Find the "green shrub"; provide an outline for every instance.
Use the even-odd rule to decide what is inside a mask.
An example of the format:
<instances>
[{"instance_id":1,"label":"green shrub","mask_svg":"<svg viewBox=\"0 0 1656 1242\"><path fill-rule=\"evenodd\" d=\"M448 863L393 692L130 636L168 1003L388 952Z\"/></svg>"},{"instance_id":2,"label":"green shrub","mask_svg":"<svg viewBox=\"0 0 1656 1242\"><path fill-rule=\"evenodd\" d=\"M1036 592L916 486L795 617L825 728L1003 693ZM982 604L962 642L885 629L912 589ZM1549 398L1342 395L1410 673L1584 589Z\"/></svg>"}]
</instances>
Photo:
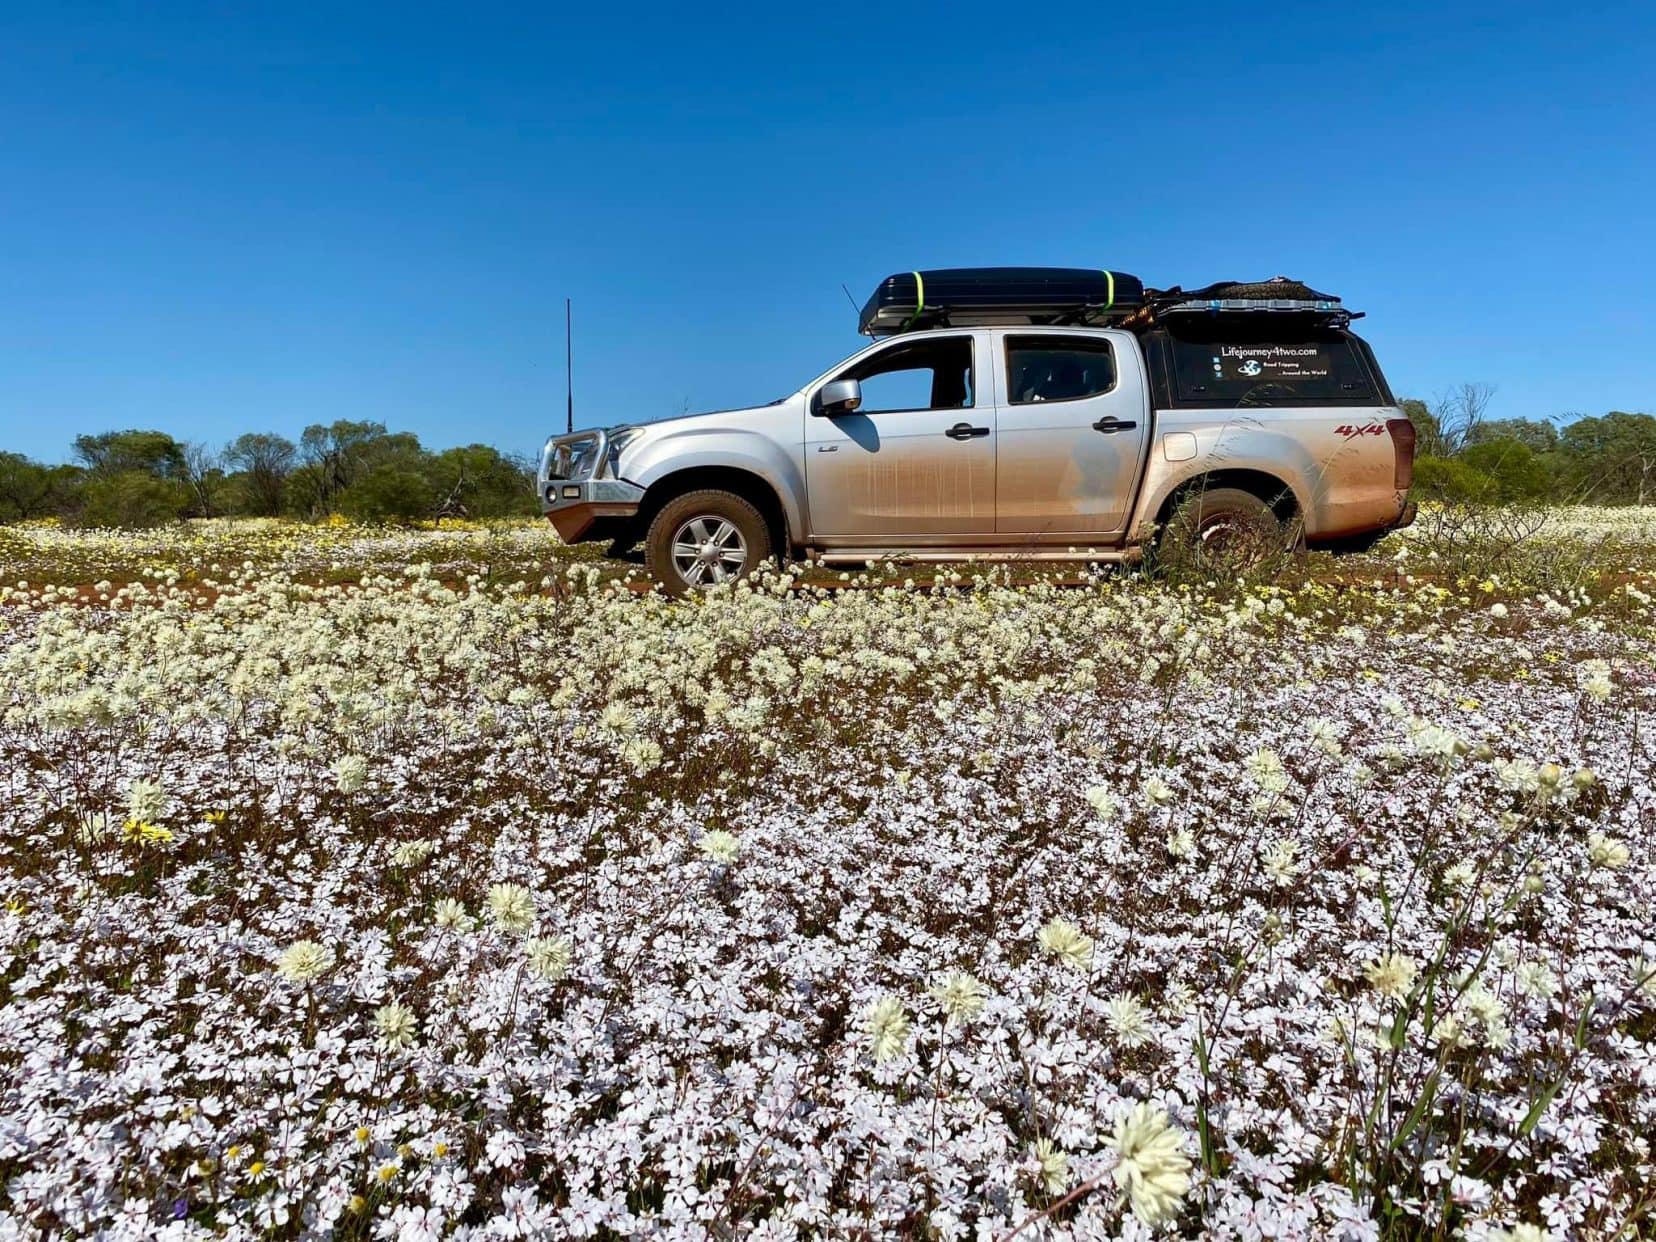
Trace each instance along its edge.
<instances>
[{"instance_id":1,"label":"green shrub","mask_svg":"<svg viewBox=\"0 0 1656 1242\"><path fill-rule=\"evenodd\" d=\"M370 469L346 488L340 496L337 508L344 515L362 521L405 521L430 517L434 508L433 488L420 471L394 462L389 462Z\"/></svg>"},{"instance_id":2,"label":"green shrub","mask_svg":"<svg viewBox=\"0 0 1656 1242\"><path fill-rule=\"evenodd\" d=\"M1495 486L1495 500L1514 501L1539 498L1547 494L1551 481L1546 465L1528 444L1512 438L1496 438L1478 442L1464 449L1455 460L1486 476Z\"/></svg>"},{"instance_id":3,"label":"green shrub","mask_svg":"<svg viewBox=\"0 0 1656 1242\"><path fill-rule=\"evenodd\" d=\"M1462 459L1425 456L1416 460L1414 475L1414 493L1417 498L1455 504L1474 504L1491 503L1497 499L1500 488L1496 480Z\"/></svg>"},{"instance_id":4,"label":"green shrub","mask_svg":"<svg viewBox=\"0 0 1656 1242\"><path fill-rule=\"evenodd\" d=\"M89 480L83 491L83 504L77 520L79 525L97 527L149 528L180 520L188 511L193 500L186 484L136 471L127 471Z\"/></svg>"}]
</instances>

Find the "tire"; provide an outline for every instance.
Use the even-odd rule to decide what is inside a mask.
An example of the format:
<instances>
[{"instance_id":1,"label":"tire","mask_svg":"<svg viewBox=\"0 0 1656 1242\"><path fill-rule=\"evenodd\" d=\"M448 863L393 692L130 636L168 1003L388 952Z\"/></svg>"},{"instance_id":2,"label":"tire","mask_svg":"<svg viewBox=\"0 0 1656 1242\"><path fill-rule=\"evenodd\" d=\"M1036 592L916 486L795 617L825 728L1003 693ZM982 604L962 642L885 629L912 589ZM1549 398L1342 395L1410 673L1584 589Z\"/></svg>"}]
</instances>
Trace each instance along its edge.
<instances>
[{"instance_id":1,"label":"tire","mask_svg":"<svg viewBox=\"0 0 1656 1242\"><path fill-rule=\"evenodd\" d=\"M711 489L691 492L668 501L652 519L645 540L645 559L649 574L671 594L682 595L749 576L772 555L770 530L763 516L750 502L731 492Z\"/></svg>"},{"instance_id":2,"label":"tire","mask_svg":"<svg viewBox=\"0 0 1656 1242\"><path fill-rule=\"evenodd\" d=\"M1298 531L1291 532L1264 501L1242 489L1222 487L1192 493L1176 507L1157 543L1158 560L1165 566L1187 568L1200 573L1243 573L1279 559L1298 545Z\"/></svg>"}]
</instances>

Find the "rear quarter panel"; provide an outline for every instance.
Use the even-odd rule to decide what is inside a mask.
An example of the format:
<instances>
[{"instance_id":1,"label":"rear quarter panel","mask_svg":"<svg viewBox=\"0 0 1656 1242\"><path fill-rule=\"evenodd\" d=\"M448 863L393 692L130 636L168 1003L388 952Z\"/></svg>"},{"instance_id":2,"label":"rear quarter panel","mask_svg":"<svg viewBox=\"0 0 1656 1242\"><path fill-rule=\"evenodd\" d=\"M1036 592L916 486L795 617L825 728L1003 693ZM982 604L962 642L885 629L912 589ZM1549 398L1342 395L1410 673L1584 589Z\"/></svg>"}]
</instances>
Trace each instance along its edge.
<instances>
[{"instance_id":1,"label":"rear quarter panel","mask_svg":"<svg viewBox=\"0 0 1656 1242\"><path fill-rule=\"evenodd\" d=\"M1164 502L1183 482L1219 470L1252 470L1279 478L1291 488L1304 518L1307 538L1330 538L1390 526L1401 512L1405 497L1395 489L1395 448L1385 426L1387 419L1403 416L1394 406L1233 409L1163 409L1156 413L1155 432L1133 525L1133 538L1146 539Z\"/></svg>"}]
</instances>

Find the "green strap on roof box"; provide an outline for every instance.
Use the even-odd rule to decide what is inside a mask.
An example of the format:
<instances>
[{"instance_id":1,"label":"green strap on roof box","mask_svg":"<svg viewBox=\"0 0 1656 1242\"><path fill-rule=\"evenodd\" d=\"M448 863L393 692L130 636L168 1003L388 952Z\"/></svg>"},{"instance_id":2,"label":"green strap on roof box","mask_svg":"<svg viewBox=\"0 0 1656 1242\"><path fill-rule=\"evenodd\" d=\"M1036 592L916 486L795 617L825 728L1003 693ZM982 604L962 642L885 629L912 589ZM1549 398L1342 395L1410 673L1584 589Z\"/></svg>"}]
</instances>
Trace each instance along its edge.
<instances>
[{"instance_id":1,"label":"green strap on roof box","mask_svg":"<svg viewBox=\"0 0 1656 1242\"><path fill-rule=\"evenodd\" d=\"M1028 268L999 268L917 270L895 274L882 281L861 311L859 329L865 335L882 336L921 328L991 324L1097 324L1126 316L1144 305L1145 289L1138 277L1103 269Z\"/></svg>"}]
</instances>

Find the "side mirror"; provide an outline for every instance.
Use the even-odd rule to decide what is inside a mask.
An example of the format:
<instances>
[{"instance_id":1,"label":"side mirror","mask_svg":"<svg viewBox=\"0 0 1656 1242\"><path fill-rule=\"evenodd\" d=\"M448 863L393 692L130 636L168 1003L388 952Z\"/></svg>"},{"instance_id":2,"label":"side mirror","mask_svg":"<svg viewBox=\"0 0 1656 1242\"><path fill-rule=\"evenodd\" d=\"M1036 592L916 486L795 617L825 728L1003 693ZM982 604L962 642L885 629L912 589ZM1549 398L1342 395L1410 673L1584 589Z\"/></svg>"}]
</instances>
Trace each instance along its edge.
<instances>
[{"instance_id":1,"label":"side mirror","mask_svg":"<svg viewBox=\"0 0 1656 1242\"><path fill-rule=\"evenodd\" d=\"M853 379L842 379L828 382L818 391L814 404L813 413L818 416L831 417L852 413L860 407L862 399L859 380Z\"/></svg>"}]
</instances>

